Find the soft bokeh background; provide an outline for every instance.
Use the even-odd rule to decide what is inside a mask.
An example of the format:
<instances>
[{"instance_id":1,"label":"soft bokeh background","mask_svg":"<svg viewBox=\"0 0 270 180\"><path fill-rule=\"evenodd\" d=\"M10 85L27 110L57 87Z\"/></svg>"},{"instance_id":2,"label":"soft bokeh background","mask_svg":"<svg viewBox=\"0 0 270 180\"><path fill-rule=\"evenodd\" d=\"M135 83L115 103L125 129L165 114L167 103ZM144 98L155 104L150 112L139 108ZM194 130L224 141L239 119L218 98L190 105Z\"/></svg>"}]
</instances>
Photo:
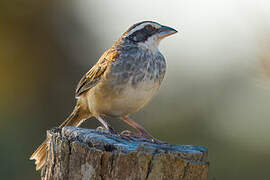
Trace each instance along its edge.
<instances>
[{"instance_id":1,"label":"soft bokeh background","mask_svg":"<svg viewBox=\"0 0 270 180\"><path fill-rule=\"evenodd\" d=\"M194 0L156 1L104 1L72 1L0 0L0 99L0 160L0 179L17 179L24 180L39 179L39 172L35 171L34 162L27 160L36 147L44 140L46 130L59 125L70 113L75 103L74 90L80 78L130 25L143 20L154 20L179 30L178 34L168 38L161 43L160 48L167 60L168 68L166 76L159 93L148 106L132 117L143 125L156 137L170 143L203 145L209 148L210 178L220 180L227 179L248 180L269 178L270 156L270 83L266 72L270 73L270 69L263 69L263 64L270 68L270 21L269 1L251 0L246 1L236 0L210 0L198 1ZM120 131L128 127L119 120L113 119L110 123ZM84 123L83 127L95 128L99 125L94 118Z\"/></svg>"}]
</instances>

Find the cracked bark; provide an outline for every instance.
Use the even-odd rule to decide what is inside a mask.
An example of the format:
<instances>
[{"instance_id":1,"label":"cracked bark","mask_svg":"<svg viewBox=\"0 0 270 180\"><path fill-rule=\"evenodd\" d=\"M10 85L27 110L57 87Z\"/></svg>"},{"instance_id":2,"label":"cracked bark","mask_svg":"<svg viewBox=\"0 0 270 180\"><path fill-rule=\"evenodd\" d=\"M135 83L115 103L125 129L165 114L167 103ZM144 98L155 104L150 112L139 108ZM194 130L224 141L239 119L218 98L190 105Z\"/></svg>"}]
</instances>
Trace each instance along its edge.
<instances>
[{"instance_id":1,"label":"cracked bark","mask_svg":"<svg viewBox=\"0 0 270 180\"><path fill-rule=\"evenodd\" d=\"M158 144L146 141L141 138L129 138L123 135L115 134L88 129L77 128L73 127L65 127L61 129L57 128L47 132L47 140L48 138L46 163L41 172L41 180L48 180L109 180L113 179L120 180L157 180L161 179L166 180L207 180L209 164L207 160L207 149L201 146Z\"/></svg>"}]
</instances>

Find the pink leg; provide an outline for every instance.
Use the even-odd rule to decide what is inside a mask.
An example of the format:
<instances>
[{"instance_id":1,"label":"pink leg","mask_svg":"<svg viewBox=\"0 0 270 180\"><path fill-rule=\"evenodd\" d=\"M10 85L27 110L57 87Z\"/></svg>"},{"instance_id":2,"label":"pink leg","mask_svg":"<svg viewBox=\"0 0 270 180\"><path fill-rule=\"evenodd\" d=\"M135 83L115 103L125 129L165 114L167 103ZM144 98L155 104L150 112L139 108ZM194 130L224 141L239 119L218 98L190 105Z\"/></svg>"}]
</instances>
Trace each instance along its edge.
<instances>
[{"instance_id":1,"label":"pink leg","mask_svg":"<svg viewBox=\"0 0 270 180\"><path fill-rule=\"evenodd\" d=\"M114 129L107 123L107 121L100 116L99 116L96 118L100 121L98 122L101 122L104 127L111 133L115 133Z\"/></svg>"},{"instance_id":2,"label":"pink leg","mask_svg":"<svg viewBox=\"0 0 270 180\"><path fill-rule=\"evenodd\" d=\"M119 118L134 128L138 131L139 131L142 136L147 138L151 138L151 139L153 138L142 126L138 124L128 117L126 116Z\"/></svg>"}]
</instances>

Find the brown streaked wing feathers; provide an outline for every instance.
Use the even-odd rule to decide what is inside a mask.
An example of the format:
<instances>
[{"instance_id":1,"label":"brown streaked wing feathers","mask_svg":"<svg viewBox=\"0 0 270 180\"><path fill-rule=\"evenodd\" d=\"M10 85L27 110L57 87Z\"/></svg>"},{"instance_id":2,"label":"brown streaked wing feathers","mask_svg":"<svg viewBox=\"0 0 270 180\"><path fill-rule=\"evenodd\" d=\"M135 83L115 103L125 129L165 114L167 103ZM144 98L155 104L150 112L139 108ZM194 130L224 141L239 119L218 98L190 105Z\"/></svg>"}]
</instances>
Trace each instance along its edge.
<instances>
[{"instance_id":1,"label":"brown streaked wing feathers","mask_svg":"<svg viewBox=\"0 0 270 180\"><path fill-rule=\"evenodd\" d=\"M87 90L93 87L99 82L110 63L116 60L119 56L118 50L110 49L104 53L98 61L82 78L79 82L76 89L75 96L77 97Z\"/></svg>"}]
</instances>

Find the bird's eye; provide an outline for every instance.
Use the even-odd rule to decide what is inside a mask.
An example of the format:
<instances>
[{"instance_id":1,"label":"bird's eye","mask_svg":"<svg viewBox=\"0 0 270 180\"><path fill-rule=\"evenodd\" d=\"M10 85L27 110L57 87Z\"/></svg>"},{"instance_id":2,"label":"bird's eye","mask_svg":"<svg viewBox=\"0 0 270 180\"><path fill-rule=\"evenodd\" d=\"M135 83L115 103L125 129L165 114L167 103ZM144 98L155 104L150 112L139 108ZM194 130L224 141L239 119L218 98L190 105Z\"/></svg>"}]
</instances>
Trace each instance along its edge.
<instances>
[{"instance_id":1,"label":"bird's eye","mask_svg":"<svg viewBox=\"0 0 270 180\"><path fill-rule=\"evenodd\" d=\"M153 26L149 25L148 24L145 28L147 32L152 33L155 29Z\"/></svg>"}]
</instances>

